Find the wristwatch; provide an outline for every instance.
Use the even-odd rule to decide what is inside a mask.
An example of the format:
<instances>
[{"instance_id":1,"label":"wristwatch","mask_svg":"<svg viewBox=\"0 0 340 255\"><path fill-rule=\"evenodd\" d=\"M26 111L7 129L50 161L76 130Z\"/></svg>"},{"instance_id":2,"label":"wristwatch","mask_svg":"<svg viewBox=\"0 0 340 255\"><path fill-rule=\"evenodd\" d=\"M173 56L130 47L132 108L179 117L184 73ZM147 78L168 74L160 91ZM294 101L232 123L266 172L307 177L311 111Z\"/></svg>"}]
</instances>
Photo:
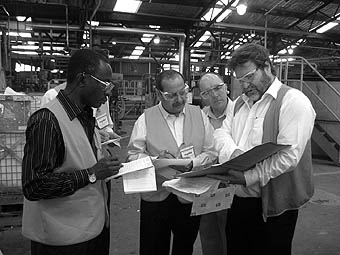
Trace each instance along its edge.
<instances>
[{"instance_id":1,"label":"wristwatch","mask_svg":"<svg viewBox=\"0 0 340 255\"><path fill-rule=\"evenodd\" d=\"M88 170L87 169L89 181L91 184L95 183L97 179L95 173L90 174Z\"/></svg>"}]
</instances>

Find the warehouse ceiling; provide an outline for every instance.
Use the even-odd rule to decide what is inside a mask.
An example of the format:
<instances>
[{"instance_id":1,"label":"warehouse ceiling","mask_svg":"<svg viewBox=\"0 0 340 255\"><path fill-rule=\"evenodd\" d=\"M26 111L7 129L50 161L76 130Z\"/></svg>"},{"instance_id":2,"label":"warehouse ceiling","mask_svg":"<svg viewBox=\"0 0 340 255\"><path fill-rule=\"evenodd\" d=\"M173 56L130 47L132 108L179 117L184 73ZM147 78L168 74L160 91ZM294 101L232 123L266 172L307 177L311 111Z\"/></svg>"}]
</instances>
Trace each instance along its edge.
<instances>
[{"instance_id":1,"label":"warehouse ceiling","mask_svg":"<svg viewBox=\"0 0 340 255\"><path fill-rule=\"evenodd\" d=\"M42 60L53 58L55 62L53 66L60 69L66 69L67 58L72 50L84 47L99 47L107 50L112 58L127 61L138 45L142 53L135 61L152 61L161 64L168 62L176 63L180 41L178 35L185 35L185 59L190 59L193 65L209 67L226 64L230 54L238 45L248 42L256 42L266 46L272 55L297 55L311 60L329 72L339 72L340 46L340 0L247 0L231 0L227 1L205 0L142 0L137 13L130 13L113 11L117 0L28 0L24 1L0 0L0 11L3 51L9 44L12 59L41 66ZM333 28L323 33L315 32L329 21L335 23ZM247 4L247 12L242 16L237 13L235 6L242 3ZM20 49L21 45L31 45L32 49ZM13 34L8 40L5 36L9 29ZM206 15L209 10L213 10L217 16ZM17 15L26 17L24 21L17 21ZM155 45L154 38L159 37L160 43ZM222 16L226 10L230 10L228 15ZM48 62L44 62L44 68L48 68ZM89 21L100 22L97 26ZM202 35L206 35L206 40L202 40ZM34 54L26 54L33 50ZM149 40L145 34L150 34Z\"/></svg>"}]
</instances>

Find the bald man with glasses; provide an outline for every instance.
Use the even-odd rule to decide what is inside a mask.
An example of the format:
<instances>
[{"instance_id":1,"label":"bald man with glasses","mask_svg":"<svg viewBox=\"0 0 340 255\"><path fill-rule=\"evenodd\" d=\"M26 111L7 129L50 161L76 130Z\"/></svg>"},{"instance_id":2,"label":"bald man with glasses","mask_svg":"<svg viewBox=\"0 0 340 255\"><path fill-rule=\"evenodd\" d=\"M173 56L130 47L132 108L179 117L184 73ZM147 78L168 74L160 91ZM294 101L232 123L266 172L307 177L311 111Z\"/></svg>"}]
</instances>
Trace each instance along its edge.
<instances>
[{"instance_id":1,"label":"bald man with glasses","mask_svg":"<svg viewBox=\"0 0 340 255\"><path fill-rule=\"evenodd\" d=\"M157 156L161 158L190 158L192 162L186 166L188 172L198 166L213 162L217 155L213 148L213 129L208 119L198 106L186 104L187 99L188 87L185 83L183 77L178 71L168 70L159 74L156 79L157 95L161 103L148 109L139 117L134 126L129 145L129 160L133 160L147 156ZM193 245L197 237L200 220L200 216L190 216L192 204L184 201L161 186L166 179L156 168L157 192L141 193L140 222L140 255L168 255L170 250L171 234L173 234L172 249L171 255L190 255L193 251Z\"/></svg>"},{"instance_id":2,"label":"bald man with glasses","mask_svg":"<svg viewBox=\"0 0 340 255\"><path fill-rule=\"evenodd\" d=\"M223 122L226 118L227 114L231 114L233 101L228 96L227 86L223 81L222 77L215 73L205 73L198 82L200 90L200 95L205 105L203 111L207 116L214 129L217 129L221 127ZM223 255L227 253L227 248L225 230L227 215L227 209L219 211L201 215L200 230L200 236L203 255Z\"/></svg>"}]
</instances>

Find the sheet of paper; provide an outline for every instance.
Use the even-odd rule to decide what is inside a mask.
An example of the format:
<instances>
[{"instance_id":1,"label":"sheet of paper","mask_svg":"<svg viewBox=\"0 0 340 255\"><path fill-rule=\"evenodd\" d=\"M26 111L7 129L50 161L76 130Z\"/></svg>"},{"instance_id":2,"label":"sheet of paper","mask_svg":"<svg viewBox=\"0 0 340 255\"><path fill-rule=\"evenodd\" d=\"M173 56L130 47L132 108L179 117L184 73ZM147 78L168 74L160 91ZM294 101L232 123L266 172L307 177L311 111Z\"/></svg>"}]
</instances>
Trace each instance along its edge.
<instances>
[{"instance_id":1,"label":"sheet of paper","mask_svg":"<svg viewBox=\"0 0 340 255\"><path fill-rule=\"evenodd\" d=\"M123 184L124 192L127 194L138 193L156 191L157 189L156 180L155 169L153 166L142 170L133 172L123 175Z\"/></svg>"},{"instance_id":2,"label":"sheet of paper","mask_svg":"<svg viewBox=\"0 0 340 255\"><path fill-rule=\"evenodd\" d=\"M220 188L214 191L209 191L200 195L195 196L192 207L191 216L201 215L226 209L230 207L232 203L236 187L235 185L229 185L228 187L224 188Z\"/></svg>"},{"instance_id":3,"label":"sheet of paper","mask_svg":"<svg viewBox=\"0 0 340 255\"><path fill-rule=\"evenodd\" d=\"M206 177L200 177L195 179L189 178L178 178L170 180L163 182L162 186L166 188L171 188L185 193L189 193L197 195L202 194L213 188L217 188L220 182L219 180L214 179Z\"/></svg>"},{"instance_id":4,"label":"sheet of paper","mask_svg":"<svg viewBox=\"0 0 340 255\"><path fill-rule=\"evenodd\" d=\"M116 139L111 139L104 142L102 142L102 145L113 143L116 145L117 145L118 143L120 147L120 142L119 144L120 139L121 138L114 138Z\"/></svg>"},{"instance_id":5,"label":"sheet of paper","mask_svg":"<svg viewBox=\"0 0 340 255\"><path fill-rule=\"evenodd\" d=\"M156 169L158 169L170 166L171 165L181 166L185 166L189 164L191 161L191 159L155 159L153 162L154 165Z\"/></svg>"},{"instance_id":6,"label":"sheet of paper","mask_svg":"<svg viewBox=\"0 0 340 255\"><path fill-rule=\"evenodd\" d=\"M129 137L130 136L126 136L124 137L120 137L112 139L106 141L101 143L101 145L105 145L108 144L113 143L118 146L120 147L120 142L121 140Z\"/></svg>"},{"instance_id":7,"label":"sheet of paper","mask_svg":"<svg viewBox=\"0 0 340 255\"><path fill-rule=\"evenodd\" d=\"M190 202L192 202L195 196L198 195L202 194L209 191L210 190L216 190L220 182L220 181L213 179L205 177L200 177L202 178L178 178L170 180L163 182L162 186L164 187L170 192Z\"/></svg>"},{"instance_id":8,"label":"sheet of paper","mask_svg":"<svg viewBox=\"0 0 340 255\"><path fill-rule=\"evenodd\" d=\"M125 175L129 173L139 171L148 168L153 167L152 161L151 161L150 157L145 157L126 163L122 163L123 166L116 175L111 176L107 178L106 177L106 181L111 180L109 179L115 178L120 176Z\"/></svg>"}]
</instances>

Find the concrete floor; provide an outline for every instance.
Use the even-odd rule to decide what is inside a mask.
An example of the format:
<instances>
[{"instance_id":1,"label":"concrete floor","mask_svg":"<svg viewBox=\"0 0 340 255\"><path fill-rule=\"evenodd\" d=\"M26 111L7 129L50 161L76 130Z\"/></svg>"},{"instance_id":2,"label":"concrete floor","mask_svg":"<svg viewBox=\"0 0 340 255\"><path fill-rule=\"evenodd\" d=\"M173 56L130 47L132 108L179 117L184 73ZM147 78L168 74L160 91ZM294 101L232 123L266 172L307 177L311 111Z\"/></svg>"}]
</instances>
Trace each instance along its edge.
<instances>
[{"instance_id":1,"label":"concrete floor","mask_svg":"<svg viewBox=\"0 0 340 255\"><path fill-rule=\"evenodd\" d=\"M333 165L327 161L314 160L314 176L316 190L312 200L305 205L300 211L293 244L293 255L340 255L340 168ZM121 180L114 180L112 184L111 223L111 255L127 255L138 254L139 218L139 198L137 194L125 195L123 191ZM4 255L29 255L29 241L23 238L20 233L20 229L21 217L0 217L0 249ZM134 121L124 121L122 129L129 135ZM125 158L127 139L122 144L123 147L121 151L114 149L122 160ZM193 255L202 255L199 237L195 243L194 251Z\"/></svg>"}]
</instances>

